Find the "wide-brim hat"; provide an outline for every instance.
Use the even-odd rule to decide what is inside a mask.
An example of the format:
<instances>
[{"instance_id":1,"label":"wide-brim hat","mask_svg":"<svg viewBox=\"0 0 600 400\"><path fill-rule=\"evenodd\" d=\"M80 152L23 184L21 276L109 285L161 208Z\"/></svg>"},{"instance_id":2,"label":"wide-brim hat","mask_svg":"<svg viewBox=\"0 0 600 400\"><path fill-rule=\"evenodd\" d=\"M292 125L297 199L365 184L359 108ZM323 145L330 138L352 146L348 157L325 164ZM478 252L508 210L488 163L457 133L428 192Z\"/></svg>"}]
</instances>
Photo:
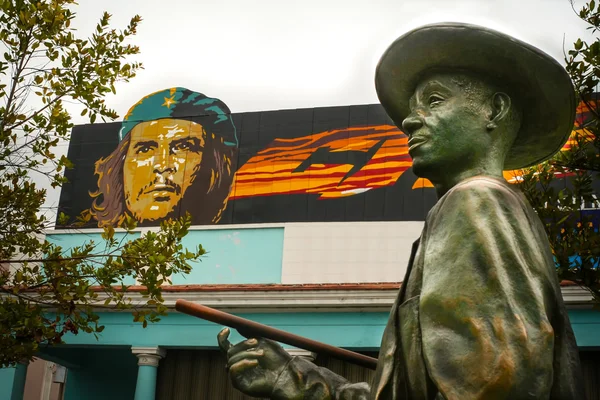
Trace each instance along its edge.
<instances>
[{"instance_id":1,"label":"wide-brim hat","mask_svg":"<svg viewBox=\"0 0 600 400\"><path fill-rule=\"evenodd\" d=\"M517 99L523 110L522 123L516 139L505 160L505 169L518 169L539 163L549 158L560 150L569 137L573 127L576 107L576 99L571 79L563 67L553 58L535 47L502 33L483 27L460 23L439 23L420 27L405 34L392 43L382 56L376 69L375 81L378 98L388 114L399 127L410 112L409 101L420 79L429 71L439 69L455 69L471 71L487 77Z\"/></svg>"}]
</instances>

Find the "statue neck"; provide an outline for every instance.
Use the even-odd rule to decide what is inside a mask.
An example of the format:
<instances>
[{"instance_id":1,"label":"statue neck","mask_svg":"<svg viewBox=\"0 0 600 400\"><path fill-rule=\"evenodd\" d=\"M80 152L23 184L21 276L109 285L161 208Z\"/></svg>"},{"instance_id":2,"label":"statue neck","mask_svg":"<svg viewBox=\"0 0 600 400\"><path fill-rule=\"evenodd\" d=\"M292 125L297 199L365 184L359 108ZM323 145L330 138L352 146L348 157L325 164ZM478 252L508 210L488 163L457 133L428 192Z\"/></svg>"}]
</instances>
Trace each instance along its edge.
<instances>
[{"instance_id":1,"label":"statue neck","mask_svg":"<svg viewBox=\"0 0 600 400\"><path fill-rule=\"evenodd\" d=\"M436 180L432 182L435 188L438 199L448 192L452 187L465 180L477 176L488 176L496 178L503 178L503 169L497 165L490 165L493 163L490 163L479 168L473 168L460 173L445 177L445 179Z\"/></svg>"}]
</instances>

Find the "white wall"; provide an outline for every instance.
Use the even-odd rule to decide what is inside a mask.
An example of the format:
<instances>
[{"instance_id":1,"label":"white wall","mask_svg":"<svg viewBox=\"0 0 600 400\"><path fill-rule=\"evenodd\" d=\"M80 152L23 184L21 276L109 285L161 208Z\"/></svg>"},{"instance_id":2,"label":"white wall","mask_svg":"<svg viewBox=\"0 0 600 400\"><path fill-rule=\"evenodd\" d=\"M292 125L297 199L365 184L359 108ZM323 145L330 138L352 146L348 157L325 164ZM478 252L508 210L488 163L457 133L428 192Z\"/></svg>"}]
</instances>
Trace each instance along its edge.
<instances>
[{"instance_id":1,"label":"white wall","mask_svg":"<svg viewBox=\"0 0 600 400\"><path fill-rule=\"evenodd\" d=\"M364 222L316 223L285 223L282 275L282 284L328 283L399 282L403 279L409 257L412 244L419 236L424 222Z\"/></svg>"}]
</instances>

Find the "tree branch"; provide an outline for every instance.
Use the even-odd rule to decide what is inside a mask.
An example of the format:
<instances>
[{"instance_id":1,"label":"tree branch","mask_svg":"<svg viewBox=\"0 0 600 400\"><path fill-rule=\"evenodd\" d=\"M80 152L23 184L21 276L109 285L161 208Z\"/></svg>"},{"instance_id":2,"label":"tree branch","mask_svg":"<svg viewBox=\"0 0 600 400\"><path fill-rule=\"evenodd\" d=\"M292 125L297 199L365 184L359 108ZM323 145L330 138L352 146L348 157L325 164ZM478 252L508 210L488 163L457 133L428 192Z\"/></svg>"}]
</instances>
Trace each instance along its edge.
<instances>
[{"instance_id":1,"label":"tree branch","mask_svg":"<svg viewBox=\"0 0 600 400\"><path fill-rule=\"evenodd\" d=\"M29 121L36 116L40 114L53 104L55 103L63 97L65 96L65 94L61 94L56 97L48 102L45 106L38 110L33 113L29 116L17 123L8 128L8 129L12 130L20 126Z\"/></svg>"},{"instance_id":2,"label":"tree branch","mask_svg":"<svg viewBox=\"0 0 600 400\"><path fill-rule=\"evenodd\" d=\"M107 254L89 255L81 256L60 258L44 259L30 259L8 260L0 260L0 263L12 263L16 264L30 262L46 262L65 261L80 260L90 258L110 257L114 257L114 254ZM128 259L145 259L145 257L120 255L119 258Z\"/></svg>"},{"instance_id":3,"label":"tree branch","mask_svg":"<svg viewBox=\"0 0 600 400\"><path fill-rule=\"evenodd\" d=\"M26 37L27 45L23 47L25 53L20 58L20 63L15 71L15 75L12 77L12 81L11 88L7 101L5 111L5 115L11 112L12 103L18 81L19 78L24 66L25 59L25 55L29 46L30 36L33 30L33 26L29 31ZM0 118L0 135L3 135L5 131L5 118Z\"/></svg>"}]
</instances>

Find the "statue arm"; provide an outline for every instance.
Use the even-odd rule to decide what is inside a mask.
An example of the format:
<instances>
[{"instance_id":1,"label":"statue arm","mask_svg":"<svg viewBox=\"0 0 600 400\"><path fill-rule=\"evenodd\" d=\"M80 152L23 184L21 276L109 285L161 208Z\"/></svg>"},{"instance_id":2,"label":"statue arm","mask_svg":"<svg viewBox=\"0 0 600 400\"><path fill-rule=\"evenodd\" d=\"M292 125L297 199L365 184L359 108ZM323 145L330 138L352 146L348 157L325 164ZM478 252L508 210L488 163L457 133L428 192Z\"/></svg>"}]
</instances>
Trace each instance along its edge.
<instances>
[{"instance_id":1,"label":"statue arm","mask_svg":"<svg viewBox=\"0 0 600 400\"><path fill-rule=\"evenodd\" d=\"M553 264L545 235L540 234L540 223L531 217L537 218L517 195L499 183L489 183L482 186L464 187L449 194L432 218L429 229L430 235L425 252L425 268L419 308L422 337L423 354L429 375L445 399L487 399L498 398L531 399L548 398L552 387L554 334L550 315L555 291L552 286Z\"/></svg>"},{"instance_id":2,"label":"statue arm","mask_svg":"<svg viewBox=\"0 0 600 400\"><path fill-rule=\"evenodd\" d=\"M349 383L347 380L325 368L319 367L312 363L299 357L294 357L290 361L279 377L273 391L271 398L277 400L300 399L323 400L367 400L370 392L368 383Z\"/></svg>"}]
</instances>

